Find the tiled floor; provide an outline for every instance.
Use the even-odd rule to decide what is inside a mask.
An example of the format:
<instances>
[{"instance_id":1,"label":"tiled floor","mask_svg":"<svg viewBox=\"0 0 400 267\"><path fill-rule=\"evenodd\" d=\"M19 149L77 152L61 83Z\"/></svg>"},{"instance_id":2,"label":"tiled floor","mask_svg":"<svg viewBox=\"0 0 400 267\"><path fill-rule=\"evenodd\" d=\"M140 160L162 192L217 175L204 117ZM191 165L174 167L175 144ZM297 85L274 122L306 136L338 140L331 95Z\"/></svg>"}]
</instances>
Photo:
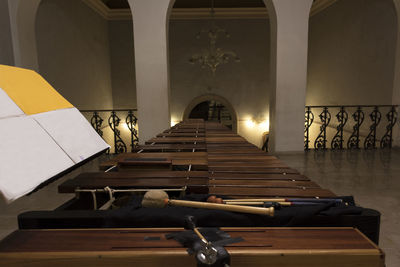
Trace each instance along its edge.
<instances>
[{"instance_id":1,"label":"tiled floor","mask_svg":"<svg viewBox=\"0 0 400 267\"><path fill-rule=\"evenodd\" d=\"M361 206L375 209L382 212L380 246L385 252L387 267L396 267L400 265L400 150L394 149L390 151L375 150L371 151L335 151L317 152L313 151L294 153L282 153L277 155L290 166L297 169L322 186L330 189L339 195L353 195L357 203ZM17 215L23 211L34 210L46 210L53 209L74 196L72 195L57 193L57 186L64 180L75 176L82 171L96 171L99 161L96 160L85 165L67 176L32 194L22 198L8 205L0 200L0 239L4 238L7 234L17 228Z\"/></svg>"},{"instance_id":2,"label":"tiled floor","mask_svg":"<svg viewBox=\"0 0 400 267\"><path fill-rule=\"evenodd\" d=\"M332 151L320 152L312 151L297 153L288 153L280 154L279 157L290 166L297 169L322 187L330 189L338 195L354 195L357 204L361 206L375 209L381 212L381 219L380 246L386 254L386 267L395 267L400 266L400 150L396 149L390 151L379 150L367 151L363 150L355 151Z\"/></svg>"}]
</instances>

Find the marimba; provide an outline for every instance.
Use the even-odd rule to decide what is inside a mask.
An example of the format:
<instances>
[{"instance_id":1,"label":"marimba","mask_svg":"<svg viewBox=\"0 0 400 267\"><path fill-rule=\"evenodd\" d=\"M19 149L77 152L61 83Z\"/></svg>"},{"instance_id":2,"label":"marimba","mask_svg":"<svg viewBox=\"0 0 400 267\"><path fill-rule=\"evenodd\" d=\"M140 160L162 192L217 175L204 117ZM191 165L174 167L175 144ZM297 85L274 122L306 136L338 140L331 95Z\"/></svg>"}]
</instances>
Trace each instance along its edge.
<instances>
[{"instance_id":1,"label":"marimba","mask_svg":"<svg viewBox=\"0 0 400 267\"><path fill-rule=\"evenodd\" d=\"M43 261L76 262L91 264L105 264L114 259L113 266L130 262L145 262L147 266L155 266L161 262L140 254L151 244L142 240L144 233L159 233L167 230L141 229L108 230L104 229L72 230L77 228L182 227L182 217L190 213L197 216L201 227L215 227L244 226L238 233L246 237L243 244L227 246L233 262L248 266L266 261L283 266L296 266L300 262L308 266L328 266L326 258L333 258L332 266L383 266L383 253L357 230L333 228L328 227L356 227L376 243L378 242L380 214L376 211L367 209L348 207L350 214L344 213L321 214L309 212L317 207L283 207L273 218L253 217L258 215L235 214L231 212L203 211L178 207L155 211L140 207L133 200L119 201L132 193L154 189L165 189L176 197L186 196L205 201L208 195L216 195L223 198L274 198L329 199L337 197L333 192L320 186L273 156L265 153L218 123L190 120L178 124L153 138L130 153L121 154L110 160L101 164L101 172L83 173L59 186L59 193L76 193L76 197L53 211L36 211L24 213L19 216L20 231L16 232L1 243L0 256L8 261L22 263L13 258L14 253L26 253ZM150 254L162 258L167 256L170 263L193 263L181 247L160 238L159 246ZM75 249L69 250L61 244L59 249L51 250L53 243L45 243L42 248L33 245L41 235L63 237L68 233L73 239L70 244L79 243L78 239L84 237L83 248L71 246ZM114 240L121 232L141 236L127 243L104 246L93 244L90 240L106 236L108 240ZM284 236L288 233L302 233L276 241L277 233ZM42 228L72 228L69 230L24 230ZM306 218L295 216L301 209L309 213ZM281 228L287 226L327 227L329 228ZM119 209L108 209L118 202L125 202ZM272 226L281 227L268 229L254 227ZM30 245L19 244L24 238ZM320 247L313 245L313 241L320 243ZM84 249L84 254L74 250ZM222 221L212 221L217 217ZM291 247L297 244L302 246Z\"/></svg>"},{"instance_id":2,"label":"marimba","mask_svg":"<svg viewBox=\"0 0 400 267\"><path fill-rule=\"evenodd\" d=\"M166 234L184 230L182 229L150 229L143 229L102 229L84 230L80 229L68 230L21 230L13 233L0 243L0 265L11 267L15 266L38 267L51 266L68 267L72 265L92 267L109 266L141 266L146 267L155 266L195 266L196 262L176 240L166 239ZM240 237L243 241L225 246L230 256L231 266L271 266L294 267L303 266L314 267L352 267L356 266L371 267L384 267L384 254L377 246L355 229L350 228L222 228L231 238Z\"/></svg>"}]
</instances>

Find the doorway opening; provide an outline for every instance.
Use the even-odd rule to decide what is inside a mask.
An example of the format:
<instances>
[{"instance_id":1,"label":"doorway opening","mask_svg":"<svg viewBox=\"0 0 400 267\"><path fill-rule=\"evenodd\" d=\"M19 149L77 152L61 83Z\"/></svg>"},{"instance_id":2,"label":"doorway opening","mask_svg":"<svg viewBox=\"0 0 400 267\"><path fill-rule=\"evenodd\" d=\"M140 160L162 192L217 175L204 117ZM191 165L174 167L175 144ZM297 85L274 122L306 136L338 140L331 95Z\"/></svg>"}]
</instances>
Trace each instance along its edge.
<instances>
[{"instance_id":1,"label":"doorway opening","mask_svg":"<svg viewBox=\"0 0 400 267\"><path fill-rule=\"evenodd\" d=\"M185 110L184 115L184 119L203 119L206 121L212 121L219 122L227 127L231 129L235 132L237 132L237 116L231 104L227 100L222 97L215 95L210 94L198 97L192 100Z\"/></svg>"},{"instance_id":2,"label":"doorway opening","mask_svg":"<svg viewBox=\"0 0 400 267\"><path fill-rule=\"evenodd\" d=\"M209 100L211 101L205 101L198 104L193 108L189 115L189 119L203 119L206 121L217 121L231 129L232 129L232 117L229 111L224 105L219 102L214 100Z\"/></svg>"}]
</instances>

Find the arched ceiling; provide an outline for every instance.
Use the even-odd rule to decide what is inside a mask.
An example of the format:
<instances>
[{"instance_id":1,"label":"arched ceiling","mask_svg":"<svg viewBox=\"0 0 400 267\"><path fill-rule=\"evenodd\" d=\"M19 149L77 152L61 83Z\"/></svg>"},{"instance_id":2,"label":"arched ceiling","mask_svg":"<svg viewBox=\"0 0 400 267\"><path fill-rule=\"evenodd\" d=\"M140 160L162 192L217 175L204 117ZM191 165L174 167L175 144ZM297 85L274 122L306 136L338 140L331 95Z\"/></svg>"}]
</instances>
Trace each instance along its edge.
<instances>
[{"instance_id":1,"label":"arched ceiling","mask_svg":"<svg viewBox=\"0 0 400 267\"><path fill-rule=\"evenodd\" d=\"M263 0L214 0L215 14L215 18L228 19L239 19L241 18L252 19L268 18L268 14L264 4ZM171 19L208 19L210 15L211 0L176 0L171 15ZM111 20L122 20L131 19L131 16L129 4L127 0L81 0L83 1L105 18ZM311 11L311 17L336 2L338 0L314 0L314 1Z\"/></svg>"},{"instance_id":2,"label":"arched ceiling","mask_svg":"<svg viewBox=\"0 0 400 267\"><path fill-rule=\"evenodd\" d=\"M219 8L234 8L255 7L265 7L263 0L214 0L214 7ZM174 4L174 8L209 8L211 4L211 0L176 0ZM111 9L118 9L129 8L129 4L128 4L127 0L100 0Z\"/></svg>"}]
</instances>

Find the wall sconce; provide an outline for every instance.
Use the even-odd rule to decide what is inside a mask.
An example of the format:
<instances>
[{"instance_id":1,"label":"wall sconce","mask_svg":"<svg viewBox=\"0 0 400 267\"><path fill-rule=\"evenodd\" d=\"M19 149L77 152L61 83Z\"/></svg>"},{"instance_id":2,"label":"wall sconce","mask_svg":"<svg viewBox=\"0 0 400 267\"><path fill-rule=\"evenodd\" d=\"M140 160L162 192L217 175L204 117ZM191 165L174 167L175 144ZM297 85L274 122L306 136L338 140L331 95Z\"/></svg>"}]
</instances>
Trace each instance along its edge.
<instances>
[{"instance_id":1,"label":"wall sconce","mask_svg":"<svg viewBox=\"0 0 400 267\"><path fill-rule=\"evenodd\" d=\"M246 127L252 129L256 127L256 125L259 131L265 132L269 131L269 122L270 121L266 120L259 122L255 121L252 119L247 119L245 122Z\"/></svg>"},{"instance_id":2,"label":"wall sconce","mask_svg":"<svg viewBox=\"0 0 400 267\"><path fill-rule=\"evenodd\" d=\"M171 127L172 127L179 123L180 122L176 120L171 118L171 124L170 122Z\"/></svg>"},{"instance_id":3,"label":"wall sconce","mask_svg":"<svg viewBox=\"0 0 400 267\"><path fill-rule=\"evenodd\" d=\"M254 128L255 127L255 123L252 119L248 119L247 121L246 119L245 125L249 128Z\"/></svg>"},{"instance_id":4,"label":"wall sconce","mask_svg":"<svg viewBox=\"0 0 400 267\"><path fill-rule=\"evenodd\" d=\"M259 126L260 130L264 132L270 131L269 130L269 121L267 120L263 121L259 124Z\"/></svg>"}]
</instances>

